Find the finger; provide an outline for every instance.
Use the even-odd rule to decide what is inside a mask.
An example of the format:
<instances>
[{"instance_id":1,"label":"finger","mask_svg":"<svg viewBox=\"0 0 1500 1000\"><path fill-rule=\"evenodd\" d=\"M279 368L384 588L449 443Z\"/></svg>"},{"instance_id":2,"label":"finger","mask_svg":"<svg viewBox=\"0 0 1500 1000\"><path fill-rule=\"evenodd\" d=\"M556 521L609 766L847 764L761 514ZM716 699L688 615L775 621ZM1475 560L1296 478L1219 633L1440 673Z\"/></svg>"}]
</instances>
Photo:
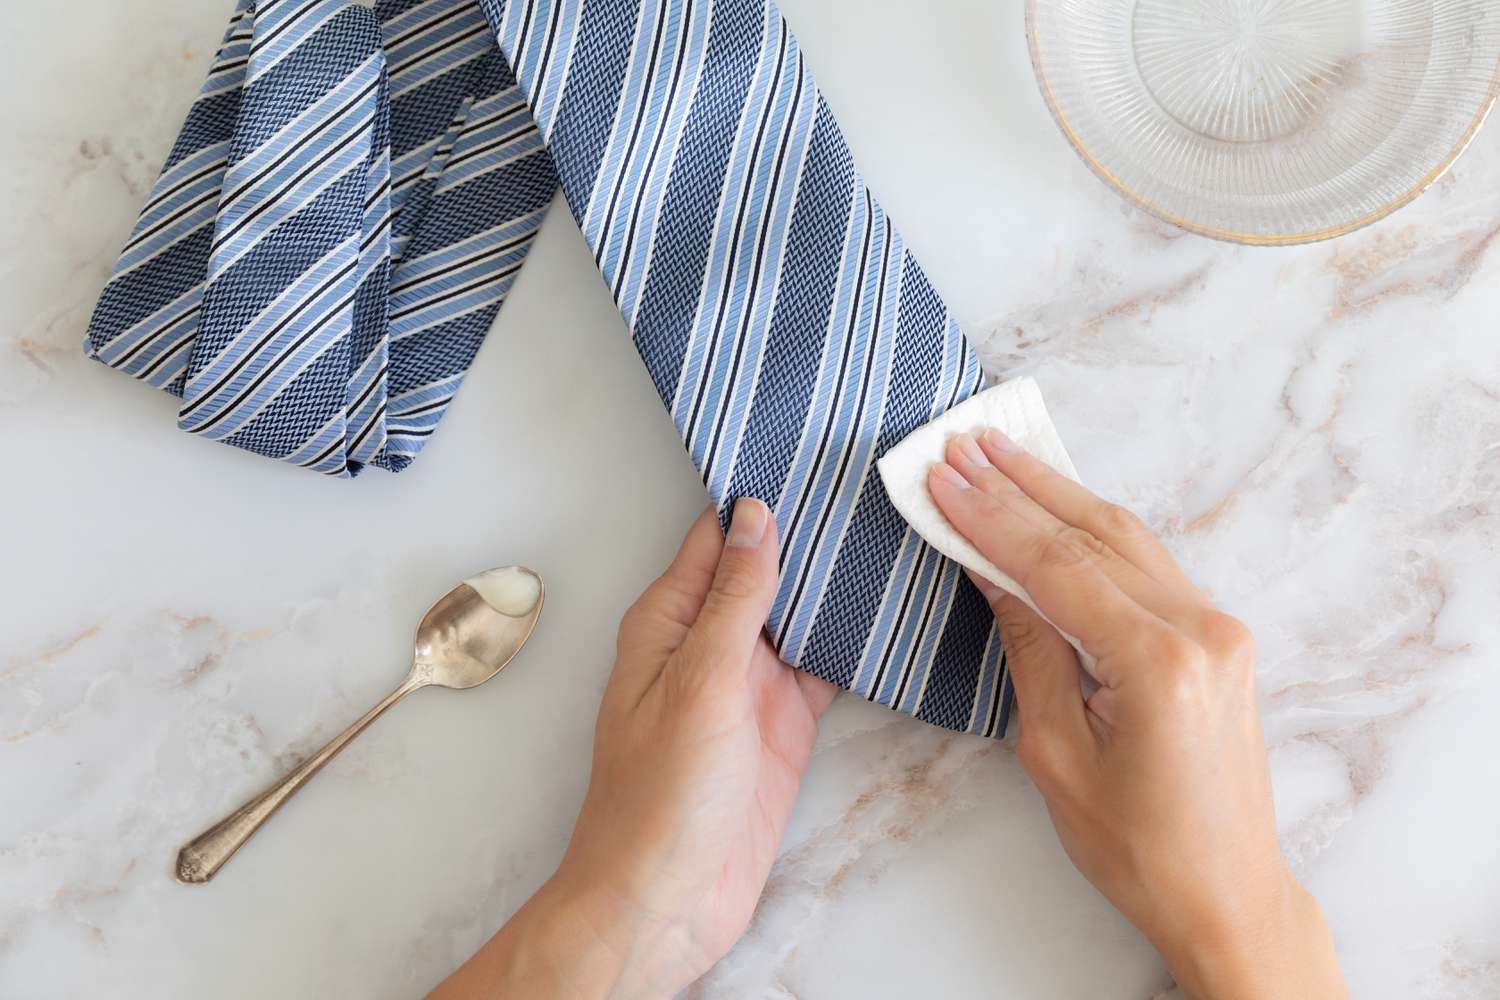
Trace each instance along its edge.
<instances>
[{"instance_id":1,"label":"finger","mask_svg":"<svg viewBox=\"0 0 1500 1000\"><path fill-rule=\"evenodd\" d=\"M658 579L647 589L640 602L650 606L652 613L687 629L697 620L716 573L724 545L715 507L710 505L695 520L672 562Z\"/></svg>"},{"instance_id":2,"label":"finger","mask_svg":"<svg viewBox=\"0 0 1500 1000\"><path fill-rule=\"evenodd\" d=\"M723 544L715 509L711 505L695 520L672 562L622 616L617 637L618 656L604 705L637 705L643 692L659 677L666 662L678 650L699 614L711 585Z\"/></svg>"},{"instance_id":3,"label":"finger","mask_svg":"<svg viewBox=\"0 0 1500 1000\"><path fill-rule=\"evenodd\" d=\"M1100 683L1114 684L1108 661L1116 651L1143 641L1166 641L1162 633L1172 631L1166 623L1126 594L1084 547L1067 534L1059 535L1034 525L1003 502L974 487L952 466L940 462L929 472L928 485L932 499L950 523L1004 573L1017 581L1041 610L1059 628L1077 637L1086 649L1099 660Z\"/></svg>"},{"instance_id":4,"label":"finger","mask_svg":"<svg viewBox=\"0 0 1500 1000\"><path fill-rule=\"evenodd\" d=\"M1063 762L1056 759L1076 754L1087 747L1090 736L1076 656L1072 648L1053 627L1015 596L1003 593L992 605L999 628L1006 662L1015 690L1023 741L1033 745L1026 754L1046 772Z\"/></svg>"},{"instance_id":5,"label":"finger","mask_svg":"<svg viewBox=\"0 0 1500 1000\"><path fill-rule=\"evenodd\" d=\"M963 569L965 575L981 594L993 610L995 606L1006 594L1004 590L967 567Z\"/></svg>"},{"instance_id":6,"label":"finger","mask_svg":"<svg viewBox=\"0 0 1500 1000\"><path fill-rule=\"evenodd\" d=\"M776 527L769 508L759 499L743 498L736 502L730 525L711 584L698 617L683 647L692 646L692 655L685 658L698 664L705 660L747 665L763 630L777 587L778 573Z\"/></svg>"},{"instance_id":7,"label":"finger","mask_svg":"<svg viewBox=\"0 0 1500 1000\"><path fill-rule=\"evenodd\" d=\"M794 668L787 668L795 670L796 681L811 712L814 719L820 718L841 690L837 685L808 673Z\"/></svg>"},{"instance_id":8,"label":"finger","mask_svg":"<svg viewBox=\"0 0 1500 1000\"><path fill-rule=\"evenodd\" d=\"M992 464L973 436L965 433L957 435L948 442L945 451L945 460L962 474L969 483L1010 506L1016 514L1040 529L1056 531L1063 527L1062 522L1026 495L1019 486Z\"/></svg>"},{"instance_id":9,"label":"finger","mask_svg":"<svg viewBox=\"0 0 1500 1000\"><path fill-rule=\"evenodd\" d=\"M1183 589L1201 600L1202 595L1183 572L1167 549L1141 519L1124 507L1105 501L1080 484L1028 453L997 428L990 428L980 435L977 443L991 463L1039 505L1065 523L1088 530L1121 556L1162 584Z\"/></svg>"},{"instance_id":10,"label":"finger","mask_svg":"<svg viewBox=\"0 0 1500 1000\"><path fill-rule=\"evenodd\" d=\"M962 433L950 441L947 450L948 463L958 470L966 480L998 501L1038 530L1067 539L1099 564L1104 571L1128 596L1160 617L1183 628L1190 628L1202 614L1204 606L1196 591L1189 593L1167 587L1122 557L1100 538L1087 530L1063 521L1028 495L1004 472L993 465L973 437Z\"/></svg>"}]
</instances>

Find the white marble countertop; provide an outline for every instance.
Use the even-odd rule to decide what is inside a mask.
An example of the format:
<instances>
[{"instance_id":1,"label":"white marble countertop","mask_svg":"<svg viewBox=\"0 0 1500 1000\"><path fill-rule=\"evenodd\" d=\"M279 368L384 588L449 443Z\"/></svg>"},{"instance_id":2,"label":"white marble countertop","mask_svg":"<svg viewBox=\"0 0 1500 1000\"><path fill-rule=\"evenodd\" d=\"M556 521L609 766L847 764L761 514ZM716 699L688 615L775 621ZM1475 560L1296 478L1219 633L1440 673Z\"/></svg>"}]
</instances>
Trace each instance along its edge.
<instances>
[{"instance_id":1,"label":"white marble countertop","mask_svg":"<svg viewBox=\"0 0 1500 1000\"><path fill-rule=\"evenodd\" d=\"M704 498L573 225L559 204L442 430L409 474L332 482L179 433L170 400L84 359L78 347L91 306L217 42L229 3L200 0L81 0L0 8L0 91L6 95L0 265L0 540L0 995L10 1000L72 997L415 998L496 928L557 862L586 781L592 717L608 669L616 617L665 560ZM1223 604L1255 628L1285 849L1327 910L1356 997L1500 997L1500 613L1500 128L1493 124L1437 188L1389 220L1330 244L1263 252L1187 237L1125 206L1074 159L1037 98L1024 51L1019 0L786 0L785 8L870 180L997 373L1034 373L1087 482L1142 512ZM1154 953L1070 868L1008 746L942 732L848 698L832 709L777 869L750 934L697 991L709 998L1000 997L1147 1000L1172 988ZM209 888L182 888L169 877L175 848L341 727L398 681L416 618L455 579L506 561L537 566L550 585L546 616L524 655L499 681L469 693L423 692L381 721L267 827Z\"/></svg>"}]
</instances>

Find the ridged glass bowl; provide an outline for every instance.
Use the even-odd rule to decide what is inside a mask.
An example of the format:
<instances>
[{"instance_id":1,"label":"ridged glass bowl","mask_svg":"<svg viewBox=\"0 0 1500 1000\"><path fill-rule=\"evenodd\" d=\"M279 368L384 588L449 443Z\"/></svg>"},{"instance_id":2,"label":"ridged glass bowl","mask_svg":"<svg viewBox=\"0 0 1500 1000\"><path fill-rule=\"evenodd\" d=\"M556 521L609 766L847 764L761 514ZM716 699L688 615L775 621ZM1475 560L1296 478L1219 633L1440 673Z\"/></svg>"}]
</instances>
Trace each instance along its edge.
<instances>
[{"instance_id":1,"label":"ridged glass bowl","mask_svg":"<svg viewBox=\"0 0 1500 1000\"><path fill-rule=\"evenodd\" d=\"M1044 99L1066 137L1093 171L1122 194L1166 221L1207 236L1250 244L1291 244L1334 237L1374 221L1409 202L1441 176L1474 137L1500 92L1500 0L1026 0L1027 42Z\"/></svg>"}]
</instances>

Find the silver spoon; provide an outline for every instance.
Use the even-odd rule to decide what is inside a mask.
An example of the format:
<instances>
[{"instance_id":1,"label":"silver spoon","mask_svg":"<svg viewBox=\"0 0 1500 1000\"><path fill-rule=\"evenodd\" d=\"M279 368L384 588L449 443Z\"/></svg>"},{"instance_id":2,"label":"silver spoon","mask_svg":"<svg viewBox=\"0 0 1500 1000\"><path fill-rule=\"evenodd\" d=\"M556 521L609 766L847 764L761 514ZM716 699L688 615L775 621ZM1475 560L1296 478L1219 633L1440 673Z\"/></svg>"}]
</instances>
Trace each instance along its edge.
<instances>
[{"instance_id":1,"label":"silver spoon","mask_svg":"<svg viewBox=\"0 0 1500 1000\"><path fill-rule=\"evenodd\" d=\"M430 685L464 690L478 685L499 673L525 644L539 616L544 596L541 576L523 566L489 570L458 585L429 609L417 628L413 666L405 681L372 709L274 785L183 847L177 856L176 879L187 884L207 883L249 837L289 798L369 724L411 692Z\"/></svg>"}]
</instances>

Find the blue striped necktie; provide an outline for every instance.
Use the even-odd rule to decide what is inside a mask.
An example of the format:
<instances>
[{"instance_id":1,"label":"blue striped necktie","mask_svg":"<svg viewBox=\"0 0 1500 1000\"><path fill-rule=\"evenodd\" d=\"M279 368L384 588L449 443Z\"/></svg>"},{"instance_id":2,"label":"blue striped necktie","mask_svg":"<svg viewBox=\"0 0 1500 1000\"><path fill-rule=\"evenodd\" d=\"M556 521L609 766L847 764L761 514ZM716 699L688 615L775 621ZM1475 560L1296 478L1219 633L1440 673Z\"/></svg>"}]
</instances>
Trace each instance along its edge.
<instances>
[{"instance_id":1,"label":"blue striped necktie","mask_svg":"<svg viewBox=\"0 0 1500 1000\"><path fill-rule=\"evenodd\" d=\"M716 503L757 495L774 509L784 546L783 581L767 627L785 660L878 702L952 729L990 735L1004 732L1010 699L999 640L984 602L959 572L903 524L875 475L874 460L903 436L982 387L982 373L959 329L863 181L778 9L767 0L380 0L372 9L342 0L241 0L221 50L96 309L86 343L90 356L179 397L182 429L327 474L352 477L366 464L401 471L435 428L498 311L559 183L651 377Z\"/></svg>"}]
</instances>

